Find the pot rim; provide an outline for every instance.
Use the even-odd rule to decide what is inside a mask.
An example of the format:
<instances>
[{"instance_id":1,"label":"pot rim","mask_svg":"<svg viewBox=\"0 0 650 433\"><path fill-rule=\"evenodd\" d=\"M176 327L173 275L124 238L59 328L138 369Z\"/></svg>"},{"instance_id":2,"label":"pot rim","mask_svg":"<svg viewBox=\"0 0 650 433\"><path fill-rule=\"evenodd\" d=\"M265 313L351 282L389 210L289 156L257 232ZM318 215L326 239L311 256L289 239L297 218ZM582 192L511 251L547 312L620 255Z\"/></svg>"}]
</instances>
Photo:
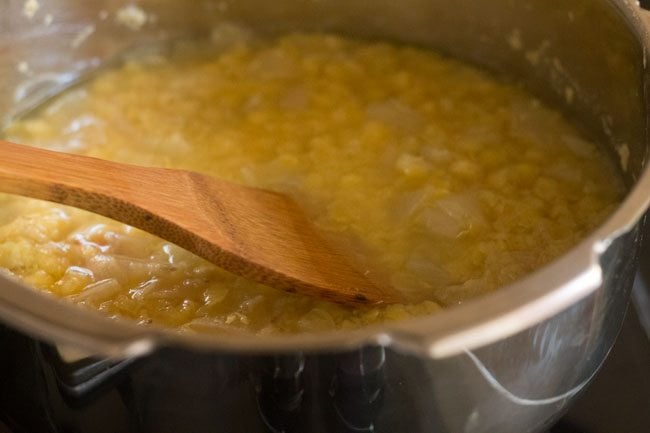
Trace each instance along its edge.
<instances>
[{"instance_id":1,"label":"pot rim","mask_svg":"<svg viewBox=\"0 0 650 433\"><path fill-rule=\"evenodd\" d=\"M623 202L598 229L563 256L525 277L490 294L433 315L374 325L356 330L288 335L259 336L254 334L234 333L216 335L183 334L157 327L144 327L123 319L111 319L35 291L9 277L0 276L0 318L8 324L38 337L86 350L90 353L119 358L145 355L161 347L178 346L201 350L244 353L313 352L335 352L372 344L388 346L400 351L439 358L449 357L492 343L520 332L559 313L597 290L604 280L598 260L613 240L633 229L650 205L650 168L645 167L640 177ZM650 44L650 12L645 12L631 0L607 0L624 16L643 48L644 66ZM642 14L646 14L648 25L644 24Z\"/></svg>"}]
</instances>

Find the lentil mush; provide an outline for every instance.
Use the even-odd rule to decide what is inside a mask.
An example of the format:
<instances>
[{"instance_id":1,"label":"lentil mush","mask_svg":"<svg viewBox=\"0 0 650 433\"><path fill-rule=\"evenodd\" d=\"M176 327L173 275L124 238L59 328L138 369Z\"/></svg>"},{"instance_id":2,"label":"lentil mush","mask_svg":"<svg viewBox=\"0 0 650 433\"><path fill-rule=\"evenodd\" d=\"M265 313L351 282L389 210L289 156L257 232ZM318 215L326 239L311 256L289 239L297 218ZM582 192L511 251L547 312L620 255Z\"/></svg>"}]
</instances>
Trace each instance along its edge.
<instances>
[{"instance_id":1,"label":"lentil mush","mask_svg":"<svg viewBox=\"0 0 650 433\"><path fill-rule=\"evenodd\" d=\"M9 126L4 135L12 141L136 164L189 169L224 179L291 193L313 218L317 227L351 253L372 262L407 299L407 304L368 308L349 308L282 292L236 277L171 244L120 223L60 205L4 195L0 196L0 268L38 289L71 302L100 310L103 314L190 331L215 333L239 330L261 333L288 333L351 328L431 313L498 289L559 256L602 222L623 196L623 185L612 162L559 115L516 87L500 81L479 70L422 49L381 42L369 42L328 35L294 34L267 41L244 38L217 52L190 48L182 55L150 55L123 64L66 93L32 115Z\"/></svg>"}]
</instances>

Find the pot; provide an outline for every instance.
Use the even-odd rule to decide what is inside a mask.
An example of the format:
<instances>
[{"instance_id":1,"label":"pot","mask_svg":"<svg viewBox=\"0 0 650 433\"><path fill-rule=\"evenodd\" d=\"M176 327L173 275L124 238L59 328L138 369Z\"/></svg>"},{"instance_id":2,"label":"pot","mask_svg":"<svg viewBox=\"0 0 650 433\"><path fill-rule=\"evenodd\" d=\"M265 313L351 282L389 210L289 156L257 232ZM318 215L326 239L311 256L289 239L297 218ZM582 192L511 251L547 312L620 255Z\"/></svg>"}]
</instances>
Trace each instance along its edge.
<instances>
[{"instance_id":1,"label":"pot","mask_svg":"<svg viewBox=\"0 0 650 433\"><path fill-rule=\"evenodd\" d=\"M0 2L0 117L6 122L89 75L121 54L171 38L208 33L216 23L227 21L251 27L263 34L323 30L364 37L388 39L433 48L523 83L535 95L565 112L608 149L623 171L629 190L625 200L603 225L559 260L500 291L433 316L343 333L266 337L207 337L183 335L110 320L42 295L0 276L0 375L0 405L9 423L26 431L115 432L452 432L536 432L553 423L594 376L615 341L627 308L641 235L642 216L650 201L648 114L648 72L646 62L650 38L641 9L632 0L457 0L453 4L440 0L319 0L182 2L143 0L127 20L114 20L128 5L119 0L24 2Z\"/></svg>"}]
</instances>

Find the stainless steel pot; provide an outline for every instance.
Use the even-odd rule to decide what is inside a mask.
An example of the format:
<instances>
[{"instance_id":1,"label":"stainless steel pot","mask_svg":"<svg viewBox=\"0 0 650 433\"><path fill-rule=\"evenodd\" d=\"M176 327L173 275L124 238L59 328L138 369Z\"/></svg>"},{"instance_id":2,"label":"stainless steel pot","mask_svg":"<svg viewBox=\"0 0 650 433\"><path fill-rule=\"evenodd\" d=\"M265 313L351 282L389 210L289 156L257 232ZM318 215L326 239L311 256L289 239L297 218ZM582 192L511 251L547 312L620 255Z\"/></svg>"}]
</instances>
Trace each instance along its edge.
<instances>
[{"instance_id":1,"label":"stainless steel pot","mask_svg":"<svg viewBox=\"0 0 650 433\"><path fill-rule=\"evenodd\" d=\"M35 293L10 280L0 278L0 319L8 325L0 337L0 408L27 404L20 391L26 382L47 396L23 419L17 420L34 429L77 431L257 431L500 432L536 432L554 420L593 377L613 344L626 311L640 237L640 220L650 200L648 113L649 74L646 63L650 37L639 6L628 0L371 0L291 0L267 2L253 0L185 2L143 0L137 3L147 15L121 22L113 19L126 2L71 0L32 1L0 0L0 116L6 121L56 93L129 48L189 34L207 34L216 23L229 20L265 33L324 30L411 43L436 49L510 77L565 112L606 145L621 166L630 188L624 202L600 228L565 256L508 288L437 315L353 332L266 338L223 337L217 340L137 327L128 323L114 322ZM63 346L98 354L105 358L78 357L72 361Z\"/></svg>"}]
</instances>

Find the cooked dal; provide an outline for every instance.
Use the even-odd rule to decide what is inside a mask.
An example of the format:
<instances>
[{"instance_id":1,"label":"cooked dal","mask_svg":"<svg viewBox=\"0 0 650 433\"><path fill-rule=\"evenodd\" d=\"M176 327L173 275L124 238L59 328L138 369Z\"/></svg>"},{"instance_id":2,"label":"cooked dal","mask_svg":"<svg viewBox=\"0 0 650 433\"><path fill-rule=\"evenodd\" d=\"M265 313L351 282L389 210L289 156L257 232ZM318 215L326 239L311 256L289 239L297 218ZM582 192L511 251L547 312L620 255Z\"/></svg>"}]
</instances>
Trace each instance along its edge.
<instances>
[{"instance_id":1,"label":"cooked dal","mask_svg":"<svg viewBox=\"0 0 650 433\"><path fill-rule=\"evenodd\" d=\"M324 234L357 257L369 263L405 295L408 304L368 308L349 308L278 291L234 276L169 243L125 225L80 210L24 198L0 195L0 267L40 290L107 314L190 331L221 332L235 329L265 333L286 333L349 328L432 313L500 288L559 256L602 222L623 196L623 184L609 159L559 115L516 87L463 64L417 48L319 35L294 34L271 41L239 42L217 53L194 48L192 54L144 57L103 73L84 86L68 92L32 116L10 125L5 135L13 141L135 164L190 169L240 183L283 191L295 196Z\"/></svg>"}]
</instances>

